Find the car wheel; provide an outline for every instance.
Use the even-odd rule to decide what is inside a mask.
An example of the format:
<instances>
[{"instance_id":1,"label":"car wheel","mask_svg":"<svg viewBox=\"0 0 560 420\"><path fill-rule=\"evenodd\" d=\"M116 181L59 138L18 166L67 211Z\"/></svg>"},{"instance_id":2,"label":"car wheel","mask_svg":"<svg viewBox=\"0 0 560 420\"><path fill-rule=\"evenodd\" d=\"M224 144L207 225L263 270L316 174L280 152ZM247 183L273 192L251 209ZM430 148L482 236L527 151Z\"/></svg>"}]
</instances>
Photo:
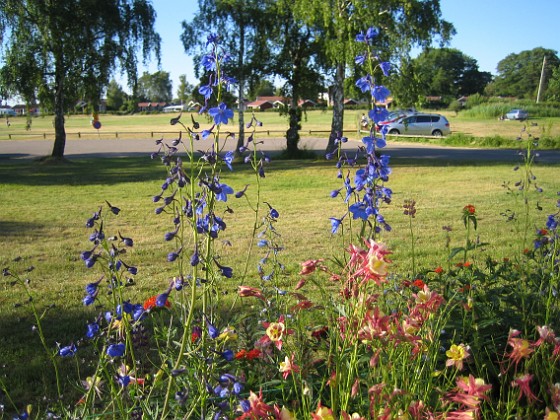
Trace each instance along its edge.
<instances>
[{"instance_id":1,"label":"car wheel","mask_svg":"<svg viewBox=\"0 0 560 420\"><path fill-rule=\"evenodd\" d=\"M394 135L398 135L400 134L399 130L395 129L391 129L388 134Z\"/></svg>"},{"instance_id":2,"label":"car wheel","mask_svg":"<svg viewBox=\"0 0 560 420\"><path fill-rule=\"evenodd\" d=\"M435 130L432 132L432 136L438 137L442 137L443 135L442 131L438 130Z\"/></svg>"}]
</instances>

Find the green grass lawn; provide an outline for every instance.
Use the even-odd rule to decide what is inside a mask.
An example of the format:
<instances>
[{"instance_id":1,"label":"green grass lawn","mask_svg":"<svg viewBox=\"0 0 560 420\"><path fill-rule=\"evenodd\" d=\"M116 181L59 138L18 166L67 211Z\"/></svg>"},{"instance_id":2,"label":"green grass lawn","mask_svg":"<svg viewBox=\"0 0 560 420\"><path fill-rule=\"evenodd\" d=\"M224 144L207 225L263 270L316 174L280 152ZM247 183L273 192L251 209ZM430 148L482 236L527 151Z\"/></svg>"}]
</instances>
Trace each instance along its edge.
<instances>
[{"instance_id":1,"label":"green grass lawn","mask_svg":"<svg viewBox=\"0 0 560 420\"><path fill-rule=\"evenodd\" d=\"M45 315L46 336L50 345L82 335L86 320L95 316L96 308L83 308L84 285L98 279L98 271L86 269L79 257L80 252L91 248L85 222L106 200L122 209L120 216L107 218L106 233L132 237L136 243L125 258L140 269L128 296L138 301L165 289L174 273L173 265L166 262L166 256L173 248L163 240L163 234L171 229L171 215L155 215L152 196L158 194L166 173L160 163L146 158L86 159L63 165L42 165L32 161L0 164L0 265L15 270L33 266L34 270L27 274L35 297L34 301L40 310L53 306ZM388 185L394 192L393 202L382 210L393 230L382 235L392 252L392 273L411 276L412 266L409 220L403 213L402 205L405 199L415 199L418 211L413 221L417 265L426 269L455 264L447 259L445 226L452 227L450 247L463 246L465 233L460 214L465 205L472 204L477 208L479 241L488 244L472 253L469 258L477 265L488 259L517 258L525 246L520 238L526 225L530 234L543 225L547 215L555 210L560 172L560 165L538 166L533 170L543 194L530 192L529 218L525 224L522 215L525 208L520 197L508 193L503 184L513 185L521 176L510 165L396 160L392 163L393 172ZM342 186L331 161L273 161L262 184L261 202L268 202L280 212L277 227L285 249L279 257L286 266L284 285L291 288L298 280L299 263L308 259L333 257L341 253L341 236L331 234L329 217L341 217L345 211L344 202L329 197L329 192ZM0 358L5 364L5 375L16 379L15 395L22 403L41 387L43 359L34 333L26 295L5 280L0 285ZM228 227L221 238L231 244L220 249L221 261L234 268L234 277L223 284L222 290L232 296L239 284L258 285L256 265L261 256L259 248L250 250L249 269L245 277L240 276L247 252L253 217L246 202L231 197L227 204L234 212L225 216ZM246 166L237 165L231 173L224 173L223 181L237 190L255 182ZM508 222L506 216L514 213L518 221ZM248 195L254 197L254 186L249 186Z\"/></svg>"}]
</instances>

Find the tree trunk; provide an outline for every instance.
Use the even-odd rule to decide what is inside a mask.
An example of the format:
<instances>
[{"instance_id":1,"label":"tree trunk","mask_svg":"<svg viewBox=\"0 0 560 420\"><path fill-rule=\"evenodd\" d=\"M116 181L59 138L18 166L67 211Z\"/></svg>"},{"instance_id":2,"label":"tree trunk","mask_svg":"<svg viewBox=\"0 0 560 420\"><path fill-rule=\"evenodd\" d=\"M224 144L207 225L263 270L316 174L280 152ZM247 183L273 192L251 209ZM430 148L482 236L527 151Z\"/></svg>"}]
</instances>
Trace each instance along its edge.
<instances>
[{"instance_id":1,"label":"tree trunk","mask_svg":"<svg viewBox=\"0 0 560 420\"><path fill-rule=\"evenodd\" d=\"M242 78L237 82L239 83L238 104L238 115L239 131L235 153L235 157L240 155L239 150L244 144L244 131L245 127L244 118L244 96L243 92L244 86L244 79Z\"/></svg>"},{"instance_id":2,"label":"tree trunk","mask_svg":"<svg viewBox=\"0 0 560 420\"><path fill-rule=\"evenodd\" d=\"M245 40L244 34L245 32L245 26L240 24L239 37L239 46L240 44L238 59L240 74L238 80L238 119L239 131L235 153L235 156L240 156L239 150L244 144L244 131L245 127L244 118L245 105L244 100L245 76L244 62Z\"/></svg>"},{"instance_id":3,"label":"tree trunk","mask_svg":"<svg viewBox=\"0 0 560 420\"><path fill-rule=\"evenodd\" d=\"M298 145L300 139L299 132L301 128L300 122L301 122L302 111L297 105L297 99L296 101L296 105L291 105L289 111L289 128L286 135L287 143L287 157L292 158L298 157L299 150Z\"/></svg>"},{"instance_id":4,"label":"tree trunk","mask_svg":"<svg viewBox=\"0 0 560 420\"><path fill-rule=\"evenodd\" d=\"M331 127L331 133L330 133L326 151L327 153L331 153L336 149L335 140L336 138L341 136L343 132L344 114L344 90L345 70L345 66L344 62L338 62L336 68L335 81L332 92L333 98L333 113Z\"/></svg>"},{"instance_id":5,"label":"tree trunk","mask_svg":"<svg viewBox=\"0 0 560 420\"><path fill-rule=\"evenodd\" d=\"M66 140L66 136L64 124L64 91L63 87L64 83L64 76L63 72L57 70L55 76L55 89L54 112L54 117L55 139L51 156L52 158L61 159L64 157L64 153Z\"/></svg>"}]
</instances>

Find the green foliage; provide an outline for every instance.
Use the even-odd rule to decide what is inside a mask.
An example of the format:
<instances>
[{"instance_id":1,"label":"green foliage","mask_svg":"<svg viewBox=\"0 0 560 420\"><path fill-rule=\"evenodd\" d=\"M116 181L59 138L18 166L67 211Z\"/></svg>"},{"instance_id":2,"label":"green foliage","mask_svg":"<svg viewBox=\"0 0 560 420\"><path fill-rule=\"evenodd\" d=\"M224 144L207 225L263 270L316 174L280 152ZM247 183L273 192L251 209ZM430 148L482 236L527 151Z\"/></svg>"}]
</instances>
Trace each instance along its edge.
<instances>
[{"instance_id":1,"label":"green foliage","mask_svg":"<svg viewBox=\"0 0 560 420\"><path fill-rule=\"evenodd\" d=\"M455 98L462 95L465 96L483 92L485 87L491 80L491 75L487 72L482 72L478 70L478 65L475 59L465 55L458 50L446 48L439 49L429 49L421 53L413 62L414 67L423 88L423 95L428 96L447 96Z\"/></svg>"},{"instance_id":2,"label":"green foliage","mask_svg":"<svg viewBox=\"0 0 560 420\"><path fill-rule=\"evenodd\" d=\"M128 98L128 96L121 87L116 81L117 80L112 79L109 83L106 94L107 106L108 110L113 110L117 111L122 109L125 104L125 102Z\"/></svg>"},{"instance_id":3,"label":"green foliage","mask_svg":"<svg viewBox=\"0 0 560 420\"><path fill-rule=\"evenodd\" d=\"M186 79L186 75L179 75L179 85L177 89L177 96L179 103L184 104L188 103L189 100L192 96L194 90L194 86L189 83Z\"/></svg>"},{"instance_id":4,"label":"green foliage","mask_svg":"<svg viewBox=\"0 0 560 420\"><path fill-rule=\"evenodd\" d=\"M159 60L159 36L153 29L155 13L150 3L142 0L129 0L125 1L107 0L95 2L83 1L47 2L40 0L28 0L24 1L6 0L0 12L6 23L7 46L2 55L5 70L0 72L3 85L22 95L26 101L38 96L42 106L53 111L55 116L56 137L52 155L57 158L63 158L66 137L64 129L64 113L71 109L79 98L96 106L113 70L118 65L126 72L130 83L135 84L138 46L140 46L145 60L155 51ZM23 83L20 76L25 76Z\"/></svg>"},{"instance_id":5,"label":"green foliage","mask_svg":"<svg viewBox=\"0 0 560 420\"><path fill-rule=\"evenodd\" d=\"M152 74L145 72L143 74L138 80L135 93L138 98L143 101L156 102L162 102L169 103L172 99L172 84L169 73L164 71L158 71Z\"/></svg>"},{"instance_id":6,"label":"green foliage","mask_svg":"<svg viewBox=\"0 0 560 420\"><path fill-rule=\"evenodd\" d=\"M536 98L543 62L543 58L546 57L548 73L549 77L552 69L557 68L560 63L555 51L539 47L531 50L522 51L518 54L512 53L499 62L497 66L497 70L498 74L492 83L487 86L486 93L493 96L508 96L512 97L532 99Z\"/></svg>"}]
</instances>

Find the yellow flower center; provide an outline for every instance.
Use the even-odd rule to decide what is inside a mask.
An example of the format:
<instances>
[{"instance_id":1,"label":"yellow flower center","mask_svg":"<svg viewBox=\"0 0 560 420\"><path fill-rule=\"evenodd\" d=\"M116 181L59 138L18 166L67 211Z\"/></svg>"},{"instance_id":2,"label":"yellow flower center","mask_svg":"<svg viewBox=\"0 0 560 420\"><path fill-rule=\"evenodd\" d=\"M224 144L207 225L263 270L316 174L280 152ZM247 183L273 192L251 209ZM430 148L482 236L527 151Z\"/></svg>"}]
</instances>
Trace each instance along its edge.
<instances>
[{"instance_id":1,"label":"yellow flower center","mask_svg":"<svg viewBox=\"0 0 560 420\"><path fill-rule=\"evenodd\" d=\"M269 337L271 341L278 341L282 339L285 328L284 324L282 323L272 322L268 327L266 331L267 336Z\"/></svg>"}]
</instances>

